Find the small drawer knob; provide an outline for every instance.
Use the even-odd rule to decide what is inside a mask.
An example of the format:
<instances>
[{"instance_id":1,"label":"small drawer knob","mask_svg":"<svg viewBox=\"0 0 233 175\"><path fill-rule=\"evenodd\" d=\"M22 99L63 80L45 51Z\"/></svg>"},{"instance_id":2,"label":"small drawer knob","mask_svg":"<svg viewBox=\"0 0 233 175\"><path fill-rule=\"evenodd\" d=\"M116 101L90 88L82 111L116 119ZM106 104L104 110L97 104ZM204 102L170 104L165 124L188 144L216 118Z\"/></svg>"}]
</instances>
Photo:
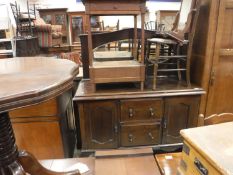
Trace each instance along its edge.
<instances>
[{"instance_id":1,"label":"small drawer knob","mask_svg":"<svg viewBox=\"0 0 233 175\"><path fill-rule=\"evenodd\" d=\"M134 115L133 109L131 108L129 108L129 116L131 119Z\"/></svg>"},{"instance_id":2,"label":"small drawer knob","mask_svg":"<svg viewBox=\"0 0 233 175\"><path fill-rule=\"evenodd\" d=\"M155 111L151 106L149 109L151 117L154 117L155 116L155 112L153 111Z\"/></svg>"},{"instance_id":3,"label":"small drawer knob","mask_svg":"<svg viewBox=\"0 0 233 175\"><path fill-rule=\"evenodd\" d=\"M154 138L151 132L149 132L148 135L151 139L152 140L154 140Z\"/></svg>"},{"instance_id":4,"label":"small drawer knob","mask_svg":"<svg viewBox=\"0 0 233 175\"><path fill-rule=\"evenodd\" d=\"M128 137L129 142L133 142L133 135L131 134L129 134Z\"/></svg>"}]
</instances>

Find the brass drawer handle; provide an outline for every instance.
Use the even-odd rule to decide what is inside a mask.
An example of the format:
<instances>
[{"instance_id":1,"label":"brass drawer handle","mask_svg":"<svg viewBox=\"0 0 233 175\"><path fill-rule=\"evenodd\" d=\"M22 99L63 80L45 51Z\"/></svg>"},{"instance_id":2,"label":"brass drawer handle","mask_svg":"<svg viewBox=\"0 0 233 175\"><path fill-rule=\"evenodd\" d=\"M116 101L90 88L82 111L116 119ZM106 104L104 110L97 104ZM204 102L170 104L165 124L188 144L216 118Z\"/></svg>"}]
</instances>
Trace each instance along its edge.
<instances>
[{"instance_id":1,"label":"brass drawer handle","mask_svg":"<svg viewBox=\"0 0 233 175\"><path fill-rule=\"evenodd\" d=\"M203 165L197 158L195 158L194 163L197 169L201 175L208 175L208 171Z\"/></svg>"},{"instance_id":2,"label":"brass drawer handle","mask_svg":"<svg viewBox=\"0 0 233 175\"><path fill-rule=\"evenodd\" d=\"M129 142L133 142L133 135L131 134L129 134L128 137Z\"/></svg>"},{"instance_id":3,"label":"brass drawer handle","mask_svg":"<svg viewBox=\"0 0 233 175\"><path fill-rule=\"evenodd\" d=\"M152 140L154 140L154 138L151 132L149 132L148 135L151 139Z\"/></svg>"},{"instance_id":4,"label":"brass drawer handle","mask_svg":"<svg viewBox=\"0 0 233 175\"><path fill-rule=\"evenodd\" d=\"M155 116L155 112L153 111L155 111L151 106L149 109L151 117L154 117Z\"/></svg>"},{"instance_id":5,"label":"brass drawer handle","mask_svg":"<svg viewBox=\"0 0 233 175\"><path fill-rule=\"evenodd\" d=\"M132 108L129 108L129 118L131 118L135 115L132 113L134 113Z\"/></svg>"}]
</instances>

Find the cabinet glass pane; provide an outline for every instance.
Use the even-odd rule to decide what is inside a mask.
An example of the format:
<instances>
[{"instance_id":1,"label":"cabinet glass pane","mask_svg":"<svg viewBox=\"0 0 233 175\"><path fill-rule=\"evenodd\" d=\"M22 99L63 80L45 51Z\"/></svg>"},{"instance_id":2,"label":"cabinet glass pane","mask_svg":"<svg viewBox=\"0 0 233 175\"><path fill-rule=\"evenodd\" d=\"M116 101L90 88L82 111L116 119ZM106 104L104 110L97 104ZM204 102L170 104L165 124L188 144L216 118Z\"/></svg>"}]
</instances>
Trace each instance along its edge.
<instances>
[{"instance_id":1,"label":"cabinet glass pane","mask_svg":"<svg viewBox=\"0 0 233 175\"><path fill-rule=\"evenodd\" d=\"M83 30L83 20L81 16L74 16L76 17L72 17L72 41L74 42L78 42L80 41L79 36L79 35L84 33Z\"/></svg>"},{"instance_id":2,"label":"cabinet glass pane","mask_svg":"<svg viewBox=\"0 0 233 175\"><path fill-rule=\"evenodd\" d=\"M55 15L55 24L58 25L64 25L65 23L65 15L63 14L59 14Z\"/></svg>"},{"instance_id":3,"label":"cabinet glass pane","mask_svg":"<svg viewBox=\"0 0 233 175\"><path fill-rule=\"evenodd\" d=\"M46 24L47 23L48 24L52 24L52 19L51 15L43 15L42 17Z\"/></svg>"}]
</instances>

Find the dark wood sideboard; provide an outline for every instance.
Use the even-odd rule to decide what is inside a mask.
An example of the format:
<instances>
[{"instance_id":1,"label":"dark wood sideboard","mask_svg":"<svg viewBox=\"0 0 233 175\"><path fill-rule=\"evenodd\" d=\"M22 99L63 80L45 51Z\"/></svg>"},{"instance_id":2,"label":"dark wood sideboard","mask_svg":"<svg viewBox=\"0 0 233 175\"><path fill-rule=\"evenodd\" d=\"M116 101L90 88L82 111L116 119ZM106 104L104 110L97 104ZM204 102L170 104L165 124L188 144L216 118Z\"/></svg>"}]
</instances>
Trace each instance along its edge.
<instances>
[{"instance_id":1,"label":"dark wood sideboard","mask_svg":"<svg viewBox=\"0 0 233 175\"><path fill-rule=\"evenodd\" d=\"M100 89L95 92L91 91L90 87L89 80L82 80L74 98L74 108L78 115L77 122L77 126L80 126L78 135L81 137L81 146L82 150L102 149L123 147L140 146L162 144L176 143L183 142L179 133L181 129L193 127L197 126L197 121L199 110L200 97L204 92L202 89L194 86L190 87L175 84L171 85L167 84L158 87L156 91L149 89L142 91L136 88L123 89L119 88L108 88ZM112 86L117 87L117 85Z\"/></svg>"}]
</instances>

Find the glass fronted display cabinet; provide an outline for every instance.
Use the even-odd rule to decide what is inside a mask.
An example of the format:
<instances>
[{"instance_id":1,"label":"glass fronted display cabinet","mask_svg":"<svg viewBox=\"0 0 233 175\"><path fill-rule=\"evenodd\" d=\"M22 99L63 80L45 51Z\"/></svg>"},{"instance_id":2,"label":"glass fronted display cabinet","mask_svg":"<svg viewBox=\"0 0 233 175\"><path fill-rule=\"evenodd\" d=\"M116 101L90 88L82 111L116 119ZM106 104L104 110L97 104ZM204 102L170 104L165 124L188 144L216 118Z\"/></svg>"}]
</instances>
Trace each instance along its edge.
<instances>
[{"instance_id":1,"label":"glass fronted display cabinet","mask_svg":"<svg viewBox=\"0 0 233 175\"><path fill-rule=\"evenodd\" d=\"M62 36L63 43L68 43L68 35L67 28L68 24L67 19L67 8L48 8L44 9L38 9L40 16L46 23L54 25L62 25Z\"/></svg>"},{"instance_id":2,"label":"glass fronted display cabinet","mask_svg":"<svg viewBox=\"0 0 233 175\"><path fill-rule=\"evenodd\" d=\"M79 35L85 33L86 24L84 23L86 23L85 16L85 12L83 11L77 11L75 12L68 12L69 23L70 33L70 42L71 40L70 44L72 45L80 43Z\"/></svg>"}]
</instances>

